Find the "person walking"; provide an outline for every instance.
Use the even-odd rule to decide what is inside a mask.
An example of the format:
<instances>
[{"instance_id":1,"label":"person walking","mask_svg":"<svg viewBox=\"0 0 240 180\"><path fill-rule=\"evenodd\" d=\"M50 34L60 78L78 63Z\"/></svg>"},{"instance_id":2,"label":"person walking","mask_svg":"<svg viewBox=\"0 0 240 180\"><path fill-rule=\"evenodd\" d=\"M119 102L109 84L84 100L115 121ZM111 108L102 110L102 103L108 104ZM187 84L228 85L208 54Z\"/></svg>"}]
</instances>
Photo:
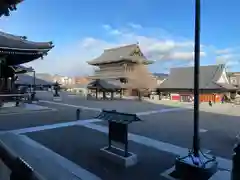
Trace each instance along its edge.
<instances>
[{"instance_id":1,"label":"person walking","mask_svg":"<svg viewBox=\"0 0 240 180\"><path fill-rule=\"evenodd\" d=\"M212 106L212 102L213 101L209 100L209 106L213 107Z\"/></svg>"},{"instance_id":2,"label":"person walking","mask_svg":"<svg viewBox=\"0 0 240 180\"><path fill-rule=\"evenodd\" d=\"M224 96L224 94L221 99L221 103L223 104L225 99Z\"/></svg>"}]
</instances>

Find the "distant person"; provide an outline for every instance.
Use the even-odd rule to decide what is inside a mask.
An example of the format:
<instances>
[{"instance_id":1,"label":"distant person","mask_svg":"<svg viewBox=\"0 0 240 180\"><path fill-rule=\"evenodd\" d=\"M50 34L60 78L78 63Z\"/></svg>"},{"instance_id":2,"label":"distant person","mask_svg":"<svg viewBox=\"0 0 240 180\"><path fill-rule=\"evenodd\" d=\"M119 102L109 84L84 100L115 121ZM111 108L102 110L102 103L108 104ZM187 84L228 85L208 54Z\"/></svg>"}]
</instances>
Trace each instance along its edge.
<instances>
[{"instance_id":1,"label":"distant person","mask_svg":"<svg viewBox=\"0 0 240 180\"><path fill-rule=\"evenodd\" d=\"M222 105L223 104L225 99L224 96L222 96L221 101Z\"/></svg>"},{"instance_id":2,"label":"distant person","mask_svg":"<svg viewBox=\"0 0 240 180\"><path fill-rule=\"evenodd\" d=\"M210 99L209 104L209 106L213 107L212 106L212 101Z\"/></svg>"}]
</instances>

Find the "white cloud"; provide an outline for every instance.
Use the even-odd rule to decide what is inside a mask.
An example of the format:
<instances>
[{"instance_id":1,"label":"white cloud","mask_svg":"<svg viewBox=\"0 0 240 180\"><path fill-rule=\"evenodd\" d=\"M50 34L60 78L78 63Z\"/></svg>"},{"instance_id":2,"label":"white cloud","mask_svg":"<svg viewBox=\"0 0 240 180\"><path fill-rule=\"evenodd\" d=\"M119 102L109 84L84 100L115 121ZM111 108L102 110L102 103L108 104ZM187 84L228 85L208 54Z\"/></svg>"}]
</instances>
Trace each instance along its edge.
<instances>
[{"instance_id":1,"label":"white cloud","mask_svg":"<svg viewBox=\"0 0 240 180\"><path fill-rule=\"evenodd\" d=\"M139 43L145 55L153 60L184 60L192 60L194 44L193 42L188 40L184 41L177 41L173 39L168 39L164 40L163 41L164 37L155 37L139 35L136 33L129 31L125 31L118 30L117 36L116 37L119 44L124 44ZM112 34L113 30L117 30L108 25L107 28L103 28L110 34ZM202 52L201 55L206 55L206 53Z\"/></svg>"},{"instance_id":2,"label":"white cloud","mask_svg":"<svg viewBox=\"0 0 240 180\"><path fill-rule=\"evenodd\" d=\"M232 67L240 64L240 55L238 54L222 54L224 55L220 55L216 57L216 62L219 64L225 64L228 68L232 68Z\"/></svg>"},{"instance_id":3,"label":"white cloud","mask_svg":"<svg viewBox=\"0 0 240 180\"><path fill-rule=\"evenodd\" d=\"M101 26L106 30L111 30L111 26L107 24L105 24Z\"/></svg>"},{"instance_id":4,"label":"white cloud","mask_svg":"<svg viewBox=\"0 0 240 180\"><path fill-rule=\"evenodd\" d=\"M171 60L181 60L192 61L194 58L194 52L174 52L170 54L168 54L170 55L165 57L165 58ZM200 56L206 56L206 53L204 52L200 52Z\"/></svg>"},{"instance_id":5,"label":"white cloud","mask_svg":"<svg viewBox=\"0 0 240 180\"><path fill-rule=\"evenodd\" d=\"M42 71L47 72L60 73L64 75L74 75L87 74L92 73L93 67L88 65L86 62L95 58L101 54L104 49L115 47L128 44L139 43L140 47L148 59L159 61L171 61L170 67L174 66L174 62L180 64L187 61L188 65L193 58L193 51L194 45L193 41L189 40L175 40L179 38L172 37L167 39L160 34L159 36L144 35L136 33L134 30L130 30L124 27L125 28L116 29L109 25L106 24L101 27L106 31L106 35L110 35L111 40L99 39L92 37L85 37L74 43L65 47L61 50L56 46L52 52L42 61L38 61L31 63L38 71ZM50 61L54 64L54 68L48 65ZM205 52L201 52L201 56L205 56L207 54Z\"/></svg>"},{"instance_id":6,"label":"white cloud","mask_svg":"<svg viewBox=\"0 0 240 180\"><path fill-rule=\"evenodd\" d=\"M142 29L142 26L138 24L132 23L127 24L132 28L137 29Z\"/></svg>"},{"instance_id":7,"label":"white cloud","mask_svg":"<svg viewBox=\"0 0 240 180\"><path fill-rule=\"evenodd\" d=\"M121 35L122 33L120 30L116 29L109 25L106 24L102 26L104 30L106 30L109 34L114 35Z\"/></svg>"},{"instance_id":8,"label":"white cloud","mask_svg":"<svg viewBox=\"0 0 240 180\"><path fill-rule=\"evenodd\" d=\"M233 58L233 55L231 54L223 54L225 55L220 55L216 57L217 64L218 63L225 63Z\"/></svg>"},{"instance_id":9,"label":"white cloud","mask_svg":"<svg viewBox=\"0 0 240 180\"><path fill-rule=\"evenodd\" d=\"M220 64L225 64L228 68L237 67L235 66L240 65L240 57L239 50L240 52L240 47L230 47L232 48L219 49L215 51L216 55L217 55L216 60L217 63Z\"/></svg>"},{"instance_id":10,"label":"white cloud","mask_svg":"<svg viewBox=\"0 0 240 180\"><path fill-rule=\"evenodd\" d=\"M229 48L224 49L216 50L216 52L214 52L218 55L227 54L231 53L233 49Z\"/></svg>"}]
</instances>

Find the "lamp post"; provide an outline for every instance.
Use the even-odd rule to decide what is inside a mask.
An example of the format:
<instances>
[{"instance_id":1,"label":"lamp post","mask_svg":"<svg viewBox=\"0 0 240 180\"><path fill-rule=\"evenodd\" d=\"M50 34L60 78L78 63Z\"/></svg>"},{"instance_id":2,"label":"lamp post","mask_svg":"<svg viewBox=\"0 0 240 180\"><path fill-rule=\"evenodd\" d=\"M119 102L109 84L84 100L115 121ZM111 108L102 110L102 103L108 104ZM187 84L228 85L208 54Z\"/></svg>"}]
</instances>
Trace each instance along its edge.
<instances>
[{"instance_id":1,"label":"lamp post","mask_svg":"<svg viewBox=\"0 0 240 180\"><path fill-rule=\"evenodd\" d=\"M194 59L194 129L193 142L193 146L191 151L189 151L189 154L183 157L179 157L176 159L175 166L175 170L180 179L186 179L205 180L209 179L217 170L217 164L218 164L215 157L209 157L203 153L200 149L199 126L199 77L200 71L199 73L200 61L200 18L201 14L200 7L201 0L195 0L195 36Z\"/></svg>"}]
</instances>

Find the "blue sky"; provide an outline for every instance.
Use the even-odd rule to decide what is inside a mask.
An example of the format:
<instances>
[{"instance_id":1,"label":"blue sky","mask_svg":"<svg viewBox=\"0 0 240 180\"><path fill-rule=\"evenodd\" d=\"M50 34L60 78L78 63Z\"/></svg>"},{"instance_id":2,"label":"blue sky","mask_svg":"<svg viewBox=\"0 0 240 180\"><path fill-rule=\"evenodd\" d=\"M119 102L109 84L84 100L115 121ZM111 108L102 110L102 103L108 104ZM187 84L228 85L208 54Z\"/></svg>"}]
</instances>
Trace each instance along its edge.
<instances>
[{"instance_id":1,"label":"blue sky","mask_svg":"<svg viewBox=\"0 0 240 180\"><path fill-rule=\"evenodd\" d=\"M70 0L66 1L62 0L26 0L18 6L18 10L12 13L10 17L1 18L0 23L0 29L10 33L27 36L29 40L40 41L46 41L53 40L55 47L44 60L38 60L28 65L35 67L37 71L42 72L60 73L66 75L76 75L89 74L93 70L85 62L101 54L104 48L114 47L120 45L139 42L141 48L148 57L157 62L149 67L152 72L167 72L171 67L192 65L194 26L194 0ZM234 71L239 70L240 50L239 41L240 24L238 22L240 1L236 0L202 0L202 12L201 45L202 43L201 64L207 64L226 63L229 68Z\"/></svg>"}]
</instances>

